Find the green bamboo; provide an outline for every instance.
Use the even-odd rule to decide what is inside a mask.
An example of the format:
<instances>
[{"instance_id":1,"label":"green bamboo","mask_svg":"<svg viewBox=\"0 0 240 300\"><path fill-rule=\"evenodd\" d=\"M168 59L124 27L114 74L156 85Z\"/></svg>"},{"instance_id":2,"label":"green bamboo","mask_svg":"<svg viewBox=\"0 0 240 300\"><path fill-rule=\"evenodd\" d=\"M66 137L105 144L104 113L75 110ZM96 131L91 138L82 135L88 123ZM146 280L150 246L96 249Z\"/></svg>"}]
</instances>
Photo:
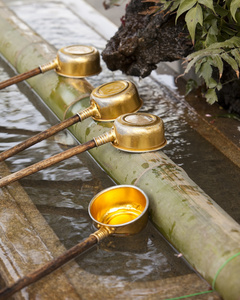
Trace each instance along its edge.
<instances>
[{"instance_id":1,"label":"green bamboo","mask_svg":"<svg viewBox=\"0 0 240 300\"><path fill-rule=\"evenodd\" d=\"M115 149L111 145L107 144L89 151L94 158L118 184L135 184L146 192L150 200L150 212L152 220L158 229L201 275L211 284L215 281L215 289L226 299L232 300L239 299L240 291L239 279L240 269L240 255L236 254L240 252L240 226L191 180L183 169L179 167L164 154L164 150L152 153L138 154L125 153ZM0 8L0 50L19 72L23 72L50 59L49 55L44 55L43 49L49 46L38 37L40 47L34 43L36 37L30 38L32 32L29 28L21 29L18 22L9 21L9 17L13 14L5 8ZM70 105L67 116L68 117L89 106L89 99L85 98L71 107L71 103L84 92L92 90L86 80L72 80L58 77L53 70L47 73L28 80L31 86L58 117L62 119L66 109ZM83 122L72 126L71 131L82 144L109 130L111 123L97 123L90 118ZM50 47L49 54L53 52Z\"/></svg>"}]
</instances>

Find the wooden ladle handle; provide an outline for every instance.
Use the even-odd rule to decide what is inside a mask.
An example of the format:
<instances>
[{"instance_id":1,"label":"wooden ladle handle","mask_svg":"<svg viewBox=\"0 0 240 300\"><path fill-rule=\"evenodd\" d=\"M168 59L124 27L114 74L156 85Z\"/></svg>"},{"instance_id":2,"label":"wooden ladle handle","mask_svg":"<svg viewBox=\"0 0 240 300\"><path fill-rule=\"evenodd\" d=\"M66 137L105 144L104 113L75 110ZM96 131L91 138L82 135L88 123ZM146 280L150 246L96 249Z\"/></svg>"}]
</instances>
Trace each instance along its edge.
<instances>
[{"instance_id":1,"label":"wooden ladle handle","mask_svg":"<svg viewBox=\"0 0 240 300\"><path fill-rule=\"evenodd\" d=\"M41 73L42 72L40 67L38 67L34 69L21 74L15 76L9 79L2 82L0 82L0 90L13 84L15 84L19 82L32 77Z\"/></svg>"},{"instance_id":2,"label":"wooden ladle handle","mask_svg":"<svg viewBox=\"0 0 240 300\"><path fill-rule=\"evenodd\" d=\"M35 271L31 273L20 279L16 282L10 286L0 290L0 299L3 300L7 299L15 293L25 287L39 280L57 269L64 264L90 248L91 247L98 243L97 239L94 235L90 235L86 240L74 246L55 259L47 263Z\"/></svg>"},{"instance_id":3,"label":"wooden ladle handle","mask_svg":"<svg viewBox=\"0 0 240 300\"><path fill-rule=\"evenodd\" d=\"M96 144L94 139L83 144L79 145L60 153L32 165L9 175L0 179L0 187L1 187L5 186L22 178L35 173L39 171L55 164L71 157L78 154L96 147Z\"/></svg>"},{"instance_id":4,"label":"wooden ladle handle","mask_svg":"<svg viewBox=\"0 0 240 300\"><path fill-rule=\"evenodd\" d=\"M14 155L31 146L45 139L74 124L80 121L80 118L78 114L76 114L70 118L65 120L62 122L53 126L38 134L26 140L7 150L1 153L0 154L0 162Z\"/></svg>"}]
</instances>

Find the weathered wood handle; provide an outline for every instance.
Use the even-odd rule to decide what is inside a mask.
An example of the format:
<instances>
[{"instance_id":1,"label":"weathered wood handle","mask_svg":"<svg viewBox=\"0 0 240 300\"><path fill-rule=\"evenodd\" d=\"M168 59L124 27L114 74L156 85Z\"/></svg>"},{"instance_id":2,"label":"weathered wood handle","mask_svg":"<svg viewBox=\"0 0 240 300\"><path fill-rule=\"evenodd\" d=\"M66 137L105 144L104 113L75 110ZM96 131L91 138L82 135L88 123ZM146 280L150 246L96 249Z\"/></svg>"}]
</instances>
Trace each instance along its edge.
<instances>
[{"instance_id":1,"label":"weathered wood handle","mask_svg":"<svg viewBox=\"0 0 240 300\"><path fill-rule=\"evenodd\" d=\"M61 153L55 155L51 157L39 162L32 165L26 168L14 173L0 179L0 187L2 187L20 179L27 176L35 173L39 171L55 164L73 156L96 147L96 144L94 140L92 140L83 144L67 150Z\"/></svg>"},{"instance_id":2,"label":"weathered wood handle","mask_svg":"<svg viewBox=\"0 0 240 300\"><path fill-rule=\"evenodd\" d=\"M13 84L15 84L19 82L32 77L41 73L42 72L40 67L38 67L34 69L21 74L15 76L5 81L1 82L0 83L0 90Z\"/></svg>"},{"instance_id":3,"label":"weathered wood handle","mask_svg":"<svg viewBox=\"0 0 240 300\"><path fill-rule=\"evenodd\" d=\"M85 251L89 249L93 246L98 243L97 239L94 235L90 235L86 240L78 244L71 248L55 259L47 263L35 271L31 273L20 279L16 282L10 286L0 290L0 299L2 300L7 299L15 293L25 287L37 281L46 276L57 269L64 264L77 256Z\"/></svg>"},{"instance_id":4,"label":"weathered wood handle","mask_svg":"<svg viewBox=\"0 0 240 300\"><path fill-rule=\"evenodd\" d=\"M80 118L78 114L76 114L70 118L60 123L55 125L44 131L28 139L5 151L0 154L0 162L3 161L8 158L31 146L47 138L64 129L80 121Z\"/></svg>"}]
</instances>

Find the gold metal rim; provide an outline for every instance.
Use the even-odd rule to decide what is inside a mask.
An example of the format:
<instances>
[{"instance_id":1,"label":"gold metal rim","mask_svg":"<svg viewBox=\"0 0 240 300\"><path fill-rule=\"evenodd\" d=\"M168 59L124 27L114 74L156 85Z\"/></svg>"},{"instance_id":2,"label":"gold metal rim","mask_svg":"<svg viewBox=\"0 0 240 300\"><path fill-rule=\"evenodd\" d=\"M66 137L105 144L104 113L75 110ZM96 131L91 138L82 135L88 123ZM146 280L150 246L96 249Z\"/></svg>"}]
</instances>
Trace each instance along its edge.
<instances>
[{"instance_id":1,"label":"gold metal rim","mask_svg":"<svg viewBox=\"0 0 240 300\"><path fill-rule=\"evenodd\" d=\"M57 71L55 68L55 71L57 74L63 76L61 77L73 78L78 79L82 79L87 77L94 76L98 74L102 71L102 68L100 68L99 71L98 71L95 73L93 73L85 75L80 76L68 75L65 74L60 72L61 71Z\"/></svg>"},{"instance_id":2,"label":"gold metal rim","mask_svg":"<svg viewBox=\"0 0 240 300\"><path fill-rule=\"evenodd\" d=\"M142 149L138 150L140 149L128 148L122 147L118 145L115 145L113 141L112 144L115 148L125 152L136 153L153 152L161 149L165 147L167 143L167 142L166 138L163 143L161 145L154 147L153 147L149 149L150 148L143 150L145 149Z\"/></svg>"},{"instance_id":3,"label":"gold metal rim","mask_svg":"<svg viewBox=\"0 0 240 300\"><path fill-rule=\"evenodd\" d=\"M101 119L101 117L99 118L92 116L92 117L95 121L102 122L113 122L116 118L117 117L111 118L107 118ZM140 97L139 100L139 106L135 109L129 112L130 113L134 113L138 111L142 106L143 105L143 101Z\"/></svg>"},{"instance_id":4,"label":"gold metal rim","mask_svg":"<svg viewBox=\"0 0 240 300\"><path fill-rule=\"evenodd\" d=\"M147 215L149 204L149 200L146 194L139 188L135 186L131 185L120 185L116 186L110 187L102 191L93 197L89 204L88 208L88 212L96 227L107 227L114 231L114 233L120 233L123 227L125 232L129 232L129 234L133 234L133 231L139 232L146 224L148 219ZM115 209L114 205L120 201L125 201L127 194L129 205L133 204L137 207L143 206L139 215L131 221L120 224L115 225L102 222L95 217L96 213L99 219L103 217L102 213L106 206L111 206L111 209ZM128 209L131 210L131 208Z\"/></svg>"}]
</instances>

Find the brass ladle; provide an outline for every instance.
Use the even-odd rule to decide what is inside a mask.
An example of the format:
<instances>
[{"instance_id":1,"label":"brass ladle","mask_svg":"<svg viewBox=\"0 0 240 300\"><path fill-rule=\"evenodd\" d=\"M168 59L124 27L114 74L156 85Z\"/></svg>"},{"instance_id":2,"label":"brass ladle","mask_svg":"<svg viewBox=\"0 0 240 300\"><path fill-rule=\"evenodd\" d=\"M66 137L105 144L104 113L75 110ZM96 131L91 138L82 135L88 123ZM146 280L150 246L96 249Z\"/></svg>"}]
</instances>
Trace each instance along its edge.
<instances>
[{"instance_id":1,"label":"brass ladle","mask_svg":"<svg viewBox=\"0 0 240 300\"><path fill-rule=\"evenodd\" d=\"M10 286L5 288L0 291L0 299L5 299L25 287L39 280L57 269L69 261L98 243L102 240L110 235L119 235L121 236L137 234L146 226L148 219L148 214L147 212L149 204L148 198L144 192L135 186L125 185L108 188L96 195L91 201L88 208L89 214L95 225L98 230L90 235L87 239L71 248L61 255L53 260L47 263L35 271L20 279Z\"/></svg>"},{"instance_id":2,"label":"brass ladle","mask_svg":"<svg viewBox=\"0 0 240 300\"><path fill-rule=\"evenodd\" d=\"M145 113L128 113L130 114L125 114L115 119L111 130L81 145L72 148L39 162L19 171L0 179L0 188L17 180L37 172L59 162L93 148L111 142L114 147L126 152L146 152L158 150L166 145L166 140L164 136L164 127L162 119L151 114Z\"/></svg>"},{"instance_id":3,"label":"brass ladle","mask_svg":"<svg viewBox=\"0 0 240 300\"><path fill-rule=\"evenodd\" d=\"M66 77L77 78L81 78L95 75L101 72L100 59L99 53L95 47L82 45L72 45L60 49L57 53L57 57L52 61L27 72L17 75L7 80L0 83L0 90L6 87L24 80L39 74L44 73L50 70L55 69L56 73L62 76Z\"/></svg>"},{"instance_id":4,"label":"brass ladle","mask_svg":"<svg viewBox=\"0 0 240 300\"><path fill-rule=\"evenodd\" d=\"M90 96L90 106L84 110L67 119L60 123L55 125L40 133L28 139L5 151L0 154L0 161L3 161L8 158L37 143L76 123L82 121L90 116L94 119L98 121L112 121L122 114L136 112L142 105L142 101L139 96L138 92L135 86L132 82L125 80L120 80L101 85L93 90Z\"/></svg>"}]
</instances>

